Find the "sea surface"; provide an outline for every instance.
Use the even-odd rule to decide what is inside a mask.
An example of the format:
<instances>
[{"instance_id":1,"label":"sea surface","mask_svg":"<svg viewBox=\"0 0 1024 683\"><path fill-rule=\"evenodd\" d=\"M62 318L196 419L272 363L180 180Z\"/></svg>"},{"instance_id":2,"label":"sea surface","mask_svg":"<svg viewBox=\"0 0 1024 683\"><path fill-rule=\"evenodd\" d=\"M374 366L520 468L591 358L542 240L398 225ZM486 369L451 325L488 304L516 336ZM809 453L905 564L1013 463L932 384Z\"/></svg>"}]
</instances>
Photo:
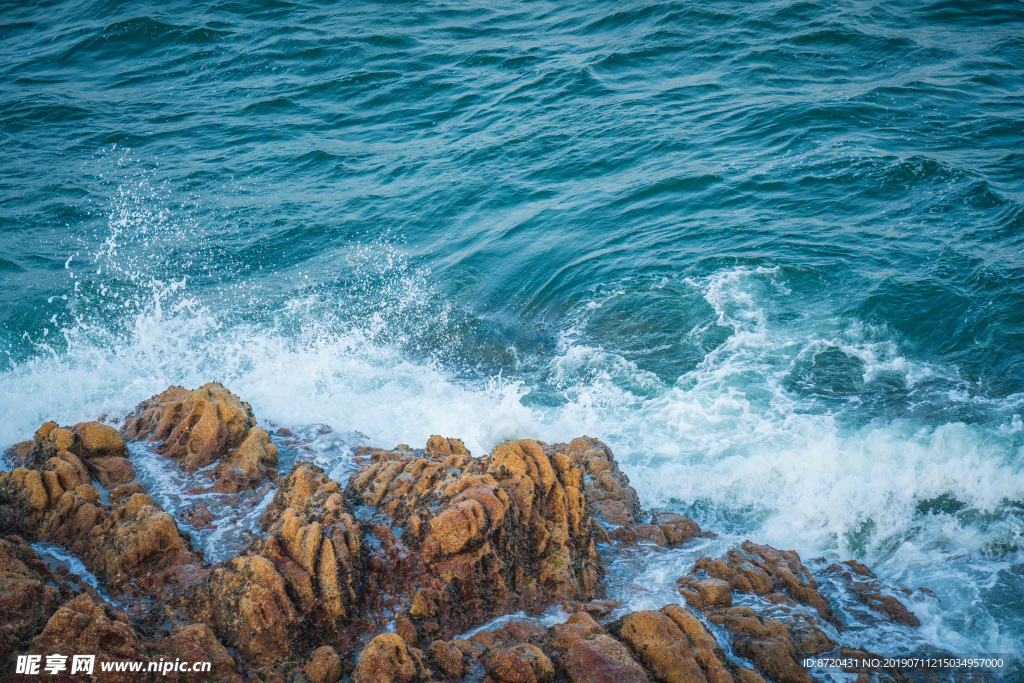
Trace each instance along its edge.
<instances>
[{"instance_id":1,"label":"sea surface","mask_svg":"<svg viewBox=\"0 0 1024 683\"><path fill-rule=\"evenodd\" d=\"M934 590L939 602L913 601L927 641L956 653L1024 652L1024 3L953 0L483 2L0 0L0 449L30 436L44 419L68 423L122 414L169 385L220 381L251 403L259 420L311 435L323 464L344 470L353 443L423 445L430 434L462 437L475 455L517 436L562 442L583 433L609 442L647 507L683 512L728 539L750 538L813 557L861 560L891 583ZM660 554L621 574L639 586L668 585L694 560L689 552Z\"/></svg>"}]
</instances>

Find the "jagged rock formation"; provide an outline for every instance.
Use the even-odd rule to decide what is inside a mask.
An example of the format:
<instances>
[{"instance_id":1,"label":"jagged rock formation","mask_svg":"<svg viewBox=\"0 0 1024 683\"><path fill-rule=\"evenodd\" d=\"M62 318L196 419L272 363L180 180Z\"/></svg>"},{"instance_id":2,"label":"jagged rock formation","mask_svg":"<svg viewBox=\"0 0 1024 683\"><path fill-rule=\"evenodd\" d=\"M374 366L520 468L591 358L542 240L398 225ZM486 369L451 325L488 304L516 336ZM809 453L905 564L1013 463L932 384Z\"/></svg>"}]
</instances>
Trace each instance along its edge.
<instances>
[{"instance_id":1,"label":"jagged rock formation","mask_svg":"<svg viewBox=\"0 0 1024 683\"><path fill-rule=\"evenodd\" d=\"M428 638L457 633L496 615L522 610L536 614L553 602L566 599L590 599L601 595L601 569L593 536L595 527L583 495L583 473L565 454L531 440L501 443L490 455L475 460L456 443L450 455L445 448L435 457L408 451L374 451L362 468L351 477L346 492L357 509L373 508L366 527L374 541L368 544L369 592L377 596L375 608L400 610Z\"/></svg>"},{"instance_id":2,"label":"jagged rock formation","mask_svg":"<svg viewBox=\"0 0 1024 683\"><path fill-rule=\"evenodd\" d=\"M340 486L312 464L300 464L286 477L261 522L266 535L244 554L215 567L190 607L196 618L212 625L219 636L258 666L268 666L305 648L306 643L330 643L344 648L356 629L360 531L342 500Z\"/></svg>"},{"instance_id":3,"label":"jagged rock formation","mask_svg":"<svg viewBox=\"0 0 1024 683\"><path fill-rule=\"evenodd\" d=\"M64 454L68 454L105 488L111 488L118 484L128 482L135 478L135 472L129 459L126 444L114 427L97 422L80 423L70 427L61 427L54 422L46 422L36 431L33 440L18 443L7 452L8 458L17 465L31 469L53 469L53 467L43 468L53 458L71 461Z\"/></svg>"},{"instance_id":4,"label":"jagged rock formation","mask_svg":"<svg viewBox=\"0 0 1024 683\"><path fill-rule=\"evenodd\" d=\"M160 442L155 448L156 452L173 459L186 471L193 472L215 463L213 491L231 493L257 487L266 481L277 481L277 449L270 441L267 431L257 426L250 406L218 383L208 383L192 391L176 386L144 402L124 422L120 433L130 442L143 439Z\"/></svg>"},{"instance_id":5,"label":"jagged rock formation","mask_svg":"<svg viewBox=\"0 0 1024 683\"><path fill-rule=\"evenodd\" d=\"M661 610L629 613L620 619L599 624L582 605L566 622L546 628L530 621L513 621L498 629L478 633L469 639L435 640L425 652L411 646L395 634L382 634L373 639L360 654L353 682L383 681L482 680L492 683L543 683L555 680L570 683L630 683L707 681L715 683L758 683L763 680L754 671L732 664L705 626L691 612L677 605L668 605Z\"/></svg>"},{"instance_id":6,"label":"jagged rock formation","mask_svg":"<svg viewBox=\"0 0 1024 683\"><path fill-rule=\"evenodd\" d=\"M89 470L74 449L88 462L93 459L122 458L108 453L124 452L124 444L115 430L95 428L66 430L47 422L36 434L37 447L31 460L33 468L20 467L0 474L0 529L17 533L29 540L45 541L63 547L80 558L87 567L113 589L138 589L151 593L169 580L183 578L198 560L172 518L165 512L135 483L119 485L109 492L105 503L96 487L91 482Z\"/></svg>"},{"instance_id":7,"label":"jagged rock formation","mask_svg":"<svg viewBox=\"0 0 1024 683\"><path fill-rule=\"evenodd\" d=\"M259 523L258 535L240 555L210 567L134 476L123 436L154 441L156 451L191 472L213 465L213 492L236 492L278 480L276 450L246 404L217 383L192 391L174 387L142 404L119 430L94 421L64 428L50 422L6 453L16 469L0 473L0 533L16 534L0 540L0 667L17 654L96 653L100 661L211 661L214 681L341 681L536 683L632 682L805 683L817 679L800 664L807 655L871 655L848 646L850 630L877 623L908 629L918 626L917 617L862 564L810 561L814 575L796 553L746 542L719 558L702 557L678 583L681 603L629 613L605 596L605 560L679 546L707 533L683 515L646 513L606 444L585 437L554 446L527 439L501 443L490 454L474 459L460 440L433 436L424 448L366 449L356 454L357 470L342 484L311 463L299 461L283 479ZM24 541L53 543L77 556L118 602L117 607L63 568L50 569ZM537 615L560 604L568 620L548 627L524 619L465 638L457 637L494 617L519 612ZM852 671L864 681L923 681L911 671ZM215 520L198 500L181 513L196 529ZM196 680L173 672L160 680ZM838 606L828 600L838 591L847 597ZM961 680L987 680L981 673Z\"/></svg>"},{"instance_id":8,"label":"jagged rock formation","mask_svg":"<svg viewBox=\"0 0 1024 683\"><path fill-rule=\"evenodd\" d=\"M19 536L9 536L0 540L0 662L6 660L13 651L24 647L31 642L31 638L42 629L61 604L83 592L81 584L74 585L68 579L53 572Z\"/></svg>"},{"instance_id":9,"label":"jagged rock formation","mask_svg":"<svg viewBox=\"0 0 1024 683\"><path fill-rule=\"evenodd\" d=\"M783 683L806 683L813 680L799 661L810 656L878 656L840 645L828 635L827 624L841 632L847 628L827 598L820 593L817 582L795 551L781 551L769 546L743 542L740 548L729 550L724 558L699 557L689 575L679 578L680 591L690 606L701 611L710 623L720 626L730 634L733 653L751 661L766 679ZM880 620L915 627L919 625L916 616L895 597L883 593L883 586L865 566L853 561L827 566L821 574L842 582L862 608L857 622L863 626ZM757 611L749 606L733 606L733 592L761 596L765 607ZM899 672L887 671L886 675L901 681Z\"/></svg>"}]
</instances>

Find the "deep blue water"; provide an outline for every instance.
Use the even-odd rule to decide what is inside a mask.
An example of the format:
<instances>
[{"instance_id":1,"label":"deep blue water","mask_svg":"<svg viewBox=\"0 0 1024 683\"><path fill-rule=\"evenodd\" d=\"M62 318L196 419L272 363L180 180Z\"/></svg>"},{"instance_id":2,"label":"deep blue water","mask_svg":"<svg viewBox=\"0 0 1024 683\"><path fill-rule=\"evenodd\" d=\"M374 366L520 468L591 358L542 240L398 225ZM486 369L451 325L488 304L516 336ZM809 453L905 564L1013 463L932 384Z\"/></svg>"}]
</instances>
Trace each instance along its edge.
<instances>
[{"instance_id":1,"label":"deep blue water","mask_svg":"<svg viewBox=\"0 0 1024 683\"><path fill-rule=\"evenodd\" d=\"M259 418L295 427L321 422L385 445L423 443L432 432L463 437L476 454L517 435L561 441L585 432L611 443L648 506L683 510L710 527L814 555L861 558L888 579L937 591L943 608L916 607L933 642L958 652L1024 652L1024 90L1024 5L1020 2L593 2L575 7L547 2L33 2L0 2L0 448L28 436L46 418L68 423L122 412L168 385L221 381L251 402Z\"/></svg>"}]
</instances>

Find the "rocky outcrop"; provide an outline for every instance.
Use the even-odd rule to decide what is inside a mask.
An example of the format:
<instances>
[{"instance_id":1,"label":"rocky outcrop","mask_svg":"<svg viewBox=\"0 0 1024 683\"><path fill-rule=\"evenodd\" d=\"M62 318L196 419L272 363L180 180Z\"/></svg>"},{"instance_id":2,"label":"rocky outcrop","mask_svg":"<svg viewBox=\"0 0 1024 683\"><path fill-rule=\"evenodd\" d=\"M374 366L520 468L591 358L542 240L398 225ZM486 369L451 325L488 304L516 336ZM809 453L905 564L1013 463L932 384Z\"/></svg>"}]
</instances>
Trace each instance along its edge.
<instances>
[{"instance_id":1,"label":"rocky outcrop","mask_svg":"<svg viewBox=\"0 0 1024 683\"><path fill-rule=\"evenodd\" d=\"M894 595L889 592L866 566L852 559L841 563L832 563L822 571L822 576L830 580L836 580L843 586L848 594L854 596L854 604L847 606L851 611L856 610L857 621L861 623L870 623L881 620L910 627L920 627L920 622L916 615L911 611ZM910 589L899 589L904 597L912 595Z\"/></svg>"},{"instance_id":2,"label":"rocky outcrop","mask_svg":"<svg viewBox=\"0 0 1024 683\"><path fill-rule=\"evenodd\" d=\"M757 673L734 664L718 645L711 633L691 612L677 605L669 605L658 611L635 612L601 625L584 608L570 616L566 622L546 628L533 621L513 621L497 629L478 633L469 639L434 640L425 652L412 648L394 633L375 637L360 655L353 681L373 681L483 680L492 683L540 683L560 681L571 683L647 683L657 681L669 683L711 682L716 683L757 683L763 680Z\"/></svg>"},{"instance_id":3,"label":"rocky outcrop","mask_svg":"<svg viewBox=\"0 0 1024 683\"><path fill-rule=\"evenodd\" d=\"M323 646L314 651L303 671L308 679L314 683L336 683L341 680L343 672L343 666L340 656L332 646Z\"/></svg>"},{"instance_id":4,"label":"rocky outcrop","mask_svg":"<svg viewBox=\"0 0 1024 683\"><path fill-rule=\"evenodd\" d=\"M189 609L195 618L211 625L217 634L248 660L260 666L269 666L282 658L302 653L321 643L344 646L357 629L360 529L343 501L340 486L314 465L300 464L285 479L260 523L267 535L244 554L214 568L207 582L198 589Z\"/></svg>"},{"instance_id":5,"label":"rocky outcrop","mask_svg":"<svg viewBox=\"0 0 1024 683\"><path fill-rule=\"evenodd\" d=\"M156 452L173 459L186 471L194 472L215 463L212 491L231 493L257 487L267 481L277 481L277 449L270 441L267 431L257 426L250 406L218 383L208 383L192 391L175 386L141 404L123 423L121 433L129 441L144 440L159 442L155 447Z\"/></svg>"},{"instance_id":6,"label":"rocky outcrop","mask_svg":"<svg viewBox=\"0 0 1024 683\"><path fill-rule=\"evenodd\" d=\"M34 639L32 651L39 655L82 653L95 654L98 668L102 662L127 660L148 662L149 658L138 642L138 637L127 616L95 601L87 595L80 595L59 608L49 620L41 633ZM120 674L110 674L109 680L116 682L138 679L138 674L125 672Z\"/></svg>"},{"instance_id":7,"label":"rocky outcrop","mask_svg":"<svg viewBox=\"0 0 1024 683\"><path fill-rule=\"evenodd\" d=\"M0 474L0 533L16 534L0 540L0 666L14 654L96 653L99 661L210 661L209 680L342 681L529 683L637 682L804 683L820 679L800 663L808 656L871 655L853 647L866 624L913 630L918 619L902 601L910 592L888 587L857 562L802 561L797 553L746 542L719 558L701 557L678 583L681 603L626 613L616 601L605 600L605 562L662 552L708 534L682 514L647 513L605 443L585 437L554 445L531 440L508 441L474 459L460 440L432 435L424 448L364 449L356 454L357 469L345 483L333 480L318 466L300 460L283 479L244 552L212 567L204 562L177 525L134 477L125 440L151 439L157 452L187 471L212 475L210 491L233 493L277 480L277 452L266 431L256 426L250 407L217 383L191 391L176 386L140 405L119 431L98 421L63 427L51 422L6 454L18 467ZM50 569L25 541L54 543L81 559L116 605L61 567ZM550 626L528 618L458 638L495 617L522 612L536 617L558 604L569 618ZM218 521L200 499L177 509L192 529L208 528ZM919 680L906 671L848 671L891 681ZM301 452L301 437L278 443ZM171 671L159 680L195 680Z\"/></svg>"},{"instance_id":8,"label":"rocky outcrop","mask_svg":"<svg viewBox=\"0 0 1024 683\"><path fill-rule=\"evenodd\" d=\"M187 681L196 679L196 674L175 672L169 666L166 671L161 670L163 662L210 662L210 671L202 674L203 680L231 683L242 683L237 665L230 653L217 641L211 630L204 625L189 624L177 627L172 635L156 640L147 639L134 628L128 615L83 593L69 601L56 610L39 634L33 639L30 652L45 657L49 655L92 654L96 656L95 673L100 673L103 662L142 662L143 672L114 671L102 674L102 680L114 682L148 680ZM81 675L71 675L68 669L52 679L66 681L82 680ZM156 673L148 670L152 662L157 668Z\"/></svg>"},{"instance_id":9,"label":"rocky outcrop","mask_svg":"<svg viewBox=\"0 0 1024 683\"><path fill-rule=\"evenodd\" d=\"M694 521L676 513L657 513L649 516L641 509L636 491L630 486L628 478L619 468L610 449L601 441L587 437L580 437L567 444L556 444L550 449L567 457L583 474L583 489L588 508L600 525L595 533L597 542L615 542L626 547L648 542L661 547L677 547L697 536L705 535Z\"/></svg>"},{"instance_id":10,"label":"rocky outcrop","mask_svg":"<svg viewBox=\"0 0 1024 683\"><path fill-rule=\"evenodd\" d=\"M806 657L878 657L843 644L842 635L849 627L837 613L828 599L820 593L818 583L795 551L781 551L769 546L744 542L740 548L729 550L724 558L700 557L689 574L678 580L680 592L691 607L700 610L706 620L729 634L733 654L750 660L765 679L782 683L805 683L814 680L800 662ZM882 622L910 627L919 626L918 618L901 602L864 566L854 561L826 565L817 574L838 584L850 598L846 611L855 613L858 629ZM733 606L733 593L759 596L753 605ZM898 670L870 671L895 680L907 680L907 676ZM839 643L828 633L840 633Z\"/></svg>"},{"instance_id":11,"label":"rocky outcrop","mask_svg":"<svg viewBox=\"0 0 1024 683\"><path fill-rule=\"evenodd\" d=\"M0 540L0 663L4 663L15 650L23 649L46 624L61 604L83 592L81 583L53 572L19 536L9 536Z\"/></svg>"},{"instance_id":12,"label":"rocky outcrop","mask_svg":"<svg viewBox=\"0 0 1024 683\"><path fill-rule=\"evenodd\" d=\"M818 591L816 582L795 551L780 551L768 546L744 542L739 549L729 550L725 559L700 558L695 563L690 577L680 579L681 590L691 604L700 607L703 597L700 593L701 586L707 591L708 583L694 582L691 577L706 576L727 583L730 588L738 592L759 595L771 595L776 603L787 599L808 605L813 608L821 618L838 627L839 622L830 604ZM700 597L692 595L695 589Z\"/></svg>"},{"instance_id":13,"label":"rocky outcrop","mask_svg":"<svg viewBox=\"0 0 1024 683\"><path fill-rule=\"evenodd\" d=\"M595 533L601 530L588 508L583 455L594 448L594 442L551 446L528 440L502 443L486 457L473 459L460 441L434 436L421 452L406 448L363 452L363 463L344 490L315 465L299 462L284 480L260 522L265 535L242 555L214 568L189 605L191 617L209 624L223 641L257 666L271 666L283 658L308 656L319 645L345 646L360 632L382 630L390 622L401 640L415 650L501 615L519 610L535 614L560 601L587 601L601 596L603 567L596 551ZM618 475L602 446L603 468L590 467L595 472Z\"/></svg>"},{"instance_id":14,"label":"rocky outcrop","mask_svg":"<svg viewBox=\"0 0 1024 683\"><path fill-rule=\"evenodd\" d=\"M533 440L500 443L490 455L474 460L457 441L441 445L437 437L428 451L438 455L408 451L375 451L350 480L346 492L357 512L365 509L368 535L366 550L368 608L374 611L398 611L409 619L422 639L433 639L462 631L497 615L521 610L538 614L550 603L566 599L588 599L600 596L602 567L596 552L593 520L583 496L583 471L565 454Z\"/></svg>"},{"instance_id":15,"label":"rocky outcrop","mask_svg":"<svg viewBox=\"0 0 1024 683\"><path fill-rule=\"evenodd\" d=\"M122 483L132 481L136 475L131 463L125 442L115 428L99 422L87 422L68 427L60 427L56 422L46 422L36 431L33 440L20 443L10 449L7 454L8 458L18 466L30 469L42 469L53 458L68 460L67 454L73 456L88 474L85 478L85 483L89 483L90 476L107 489Z\"/></svg>"},{"instance_id":16,"label":"rocky outcrop","mask_svg":"<svg viewBox=\"0 0 1024 683\"><path fill-rule=\"evenodd\" d=\"M115 487L104 504L97 488L91 484L87 469L82 460L68 449L77 445L75 432L53 427L43 439L42 456L47 458L36 470L22 467L0 474L0 531L16 533L28 539L45 541L63 547L80 558L87 567L113 589L139 589L152 592L185 567L198 561L173 519L134 483ZM78 449L87 459L102 450L88 450L83 446Z\"/></svg>"},{"instance_id":17,"label":"rocky outcrop","mask_svg":"<svg viewBox=\"0 0 1024 683\"><path fill-rule=\"evenodd\" d=\"M403 639L396 634L386 633L374 637L361 652L352 677L353 683L424 683L434 679L425 664L423 653L418 649L409 647Z\"/></svg>"}]
</instances>

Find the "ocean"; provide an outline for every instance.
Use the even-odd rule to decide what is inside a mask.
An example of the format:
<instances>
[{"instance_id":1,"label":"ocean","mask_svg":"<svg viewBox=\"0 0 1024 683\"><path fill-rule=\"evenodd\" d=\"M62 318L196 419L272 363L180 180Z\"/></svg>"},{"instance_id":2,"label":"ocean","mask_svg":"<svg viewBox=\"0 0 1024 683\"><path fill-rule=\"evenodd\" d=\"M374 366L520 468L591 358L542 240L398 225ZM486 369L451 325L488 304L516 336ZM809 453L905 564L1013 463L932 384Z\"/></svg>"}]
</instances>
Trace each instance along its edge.
<instances>
[{"instance_id":1,"label":"ocean","mask_svg":"<svg viewBox=\"0 0 1024 683\"><path fill-rule=\"evenodd\" d=\"M220 381L250 403L261 422L317 435L321 462L342 469L355 444L422 446L430 434L460 437L479 456L504 439L528 437L554 442L585 434L609 443L647 508L685 513L727 540L747 538L812 557L861 560L888 582L933 590L939 602L912 603L928 642L956 653L1024 653L1024 3L955 0L704 2L371 2L0 1L0 450L27 437L46 419L64 424L122 414L169 385ZM674 581L694 558L667 553L632 575Z\"/></svg>"}]
</instances>

